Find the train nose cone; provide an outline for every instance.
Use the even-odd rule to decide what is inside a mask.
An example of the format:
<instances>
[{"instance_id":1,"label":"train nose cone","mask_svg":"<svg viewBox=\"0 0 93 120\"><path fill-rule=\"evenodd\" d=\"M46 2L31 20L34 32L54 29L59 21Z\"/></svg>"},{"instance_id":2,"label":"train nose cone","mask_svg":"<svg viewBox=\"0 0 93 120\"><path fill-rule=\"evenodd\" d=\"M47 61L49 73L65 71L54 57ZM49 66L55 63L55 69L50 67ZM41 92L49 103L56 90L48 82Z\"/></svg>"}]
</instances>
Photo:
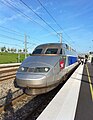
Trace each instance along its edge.
<instances>
[{"instance_id":1,"label":"train nose cone","mask_svg":"<svg viewBox=\"0 0 93 120\"><path fill-rule=\"evenodd\" d=\"M23 87L45 87L47 84L47 80L48 78L51 79L49 78L53 79L53 75L52 70L54 66L57 62L59 59L59 57L55 56L57 57L53 56L52 57L50 56L30 56L32 57L28 57L21 65L16 75L16 81L18 86Z\"/></svg>"},{"instance_id":2,"label":"train nose cone","mask_svg":"<svg viewBox=\"0 0 93 120\"><path fill-rule=\"evenodd\" d=\"M23 87L44 87L46 84L46 75L34 74L30 74L26 73L28 74L18 73L16 75L16 81L18 86Z\"/></svg>"}]
</instances>

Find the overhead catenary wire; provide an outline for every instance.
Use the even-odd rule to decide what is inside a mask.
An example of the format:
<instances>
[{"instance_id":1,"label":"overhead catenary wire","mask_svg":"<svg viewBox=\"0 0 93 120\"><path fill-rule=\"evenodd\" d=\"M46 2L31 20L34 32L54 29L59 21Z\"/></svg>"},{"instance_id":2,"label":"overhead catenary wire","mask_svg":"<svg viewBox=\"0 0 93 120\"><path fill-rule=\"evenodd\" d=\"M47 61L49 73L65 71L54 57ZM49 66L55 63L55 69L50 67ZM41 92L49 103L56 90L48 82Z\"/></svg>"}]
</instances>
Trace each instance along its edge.
<instances>
[{"instance_id":1,"label":"overhead catenary wire","mask_svg":"<svg viewBox=\"0 0 93 120\"><path fill-rule=\"evenodd\" d=\"M3 34L0 34L0 37L9 39L18 41L24 43L24 41L22 40L17 39ZM28 42L27 43L32 45L36 45L36 43L32 43ZM8 30L7 32L9 33ZM6 28L5 26L4 28ZM24 37L23 35L22 37Z\"/></svg>"},{"instance_id":2,"label":"overhead catenary wire","mask_svg":"<svg viewBox=\"0 0 93 120\"><path fill-rule=\"evenodd\" d=\"M4 26L5 27L1 26L0 27L1 28L5 29L1 31L3 31L9 33L13 32L15 34L17 34L18 37L19 36L24 37L24 35L18 33L18 34L17 33L18 32L14 30L6 27ZM33 39L32 40L34 39L34 42L36 39L38 44L41 40L42 42L42 40L35 38L31 37L33 36L27 35L27 36L29 40ZM26 42L29 44L36 45L36 43L34 43ZM51 35L50 33L48 36ZM14 39L15 39L15 38L14 37ZM23 38L22 37L22 39L23 39ZM30 39L30 38L31 38L32 39ZM39 41L39 42L38 43L38 41Z\"/></svg>"},{"instance_id":3,"label":"overhead catenary wire","mask_svg":"<svg viewBox=\"0 0 93 120\"><path fill-rule=\"evenodd\" d=\"M0 37L8 38L9 39L19 41L24 43L25 42L18 39L10 37L6 35L0 34ZM15 10L11 8L13 7L14 8L19 12L17 13L21 12L20 13L22 12L7 1L9 5L8 5L4 3L3 4L7 6L13 10L15 11ZM18 34L20 33L16 31L2 26L0 26L0 27L8 30L16 33ZM34 43L27 42L28 44L35 45ZM25 16L25 14L23 12L22 14ZM30 17L28 18L32 21ZM11 6L11 7L9 6L10 4ZM37 24L41 25L38 23L37 23ZM27 15L26 17L28 17ZM11 45L13 45L12 43ZM45 28L44 27L44 29L45 29Z\"/></svg>"},{"instance_id":4,"label":"overhead catenary wire","mask_svg":"<svg viewBox=\"0 0 93 120\"><path fill-rule=\"evenodd\" d=\"M31 7L21 0L20 0L21 2L22 3L29 9L37 16L49 27L57 34L57 31L50 25L39 15L34 11Z\"/></svg>"},{"instance_id":5,"label":"overhead catenary wire","mask_svg":"<svg viewBox=\"0 0 93 120\"><path fill-rule=\"evenodd\" d=\"M3 33L8 33L12 35L16 35L20 37L25 37L20 35L19 35L15 33L12 33L12 32L5 29L0 29L2 32L2 33L5 32Z\"/></svg>"},{"instance_id":6,"label":"overhead catenary wire","mask_svg":"<svg viewBox=\"0 0 93 120\"><path fill-rule=\"evenodd\" d=\"M7 39L15 40L20 42L24 42L23 41L15 38L10 37L6 35L0 34L0 37L9 38Z\"/></svg>"},{"instance_id":7,"label":"overhead catenary wire","mask_svg":"<svg viewBox=\"0 0 93 120\"><path fill-rule=\"evenodd\" d=\"M7 1L8 4L7 5L9 7L15 11L16 11L22 15L25 16L25 18L29 19L32 22L34 21L31 19L32 18L27 15L13 5L10 2ZM44 22L46 22L47 23L53 31L54 30L54 32L56 32L57 33L57 31L54 28L52 29L51 26L40 16L32 8L27 5L27 7L29 7L29 9L32 9L35 14L38 15L39 18L41 19L42 18L44 20ZM22 0L19 0L23 2ZM46 28L43 28L46 29ZM6 4L5 5L6 5ZM10 6L11 6L11 7ZM14 9L15 9L15 10ZM26 15L26 16L25 15ZM56 20L55 21L56 21ZM40 24L39 24L40 25ZM60 25L59 25L60 26ZM66 41L67 41L67 40ZM30 44L30 43L29 44Z\"/></svg>"},{"instance_id":8,"label":"overhead catenary wire","mask_svg":"<svg viewBox=\"0 0 93 120\"><path fill-rule=\"evenodd\" d=\"M68 43L69 44L70 44L69 40L68 42L63 36L62 39Z\"/></svg>"},{"instance_id":9,"label":"overhead catenary wire","mask_svg":"<svg viewBox=\"0 0 93 120\"><path fill-rule=\"evenodd\" d=\"M20 47L22 47L22 46L15 44L13 44L5 42L0 42L2 44L7 45L5 44L10 45L12 45Z\"/></svg>"},{"instance_id":10,"label":"overhead catenary wire","mask_svg":"<svg viewBox=\"0 0 93 120\"><path fill-rule=\"evenodd\" d=\"M22 37L23 37L25 36L18 33L18 34L16 33L18 32L14 30L6 27L0 26L0 28L4 28L4 30L1 30L8 33L15 32L13 33L18 35ZM35 43L26 42L29 44L36 45ZM2 35L0 36L3 36L7 38L7 36L5 35L0 34ZM28 35L27 35L28 39L30 36ZM9 35L8 38L10 38ZM15 39L14 37L13 39ZM35 37L34 39L36 39ZM40 41L39 39L38 41ZM31 38L32 38L33 37L31 37ZM11 37L11 39L12 39L12 38ZM21 40L20 39L20 41L21 41Z\"/></svg>"},{"instance_id":11,"label":"overhead catenary wire","mask_svg":"<svg viewBox=\"0 0 93 120\"><path fill-rule=\"evenodd\" d=\"M40 16L30 7L24 2L22 0L19 0L32 11L41 19L53 30L57 33L57 31L53 28ZM22 12L22 11L16 8L14 5L12 5L11 3L7 1L8 5L7 4L3 3L4 4L6 5L12 9L11 7L15 8L13 9L15 11L14 9L16 9L18 11L18 13L20 13L32 21L32 19L30 17ZM57 21L53 18L53 16L49 13L49 11L44 7L43 4L40 2L40 0L37 1L40 3L41 6L46 10L46 11L51 17L59 27L60 28L63 30L63 28L57 23ZM35 23L39 24L41 26L42 25L37 22L33 20ZM46 28L43 27L45 30ZM9 5L11 5L9 6ZM10 7L11 6L11 7ZM66 34L66 33L65 33Z\"/></svg>"},{"instance_id":12,"label":"overhead catenary wire","mask_svg":"<svg viewBox=\"0 0 93 120\"><path fill-rule=\"evenodd\" d=\"M57 34L59 33L52 27L39 15L28 5L22 0L19 0L28 8L37 16L45 23ZM63 29L56 21L48 11L48 10L44 8L52 18L55 22L61 29L62 31ZM39 3L41 3L40 0ZM64 33L66 34L65 31ZM42 6L43 6L43 5L42 4ZM71 38L70 37L70 39L71 39ZM66 39L66 41L67 41L67 40Z\"/></svg>"},{"instance_id":13,"label":"overhead catenary wire","mask_svg":"<svg viewBox=\"0 0 93 120\"><path fill-rule=\"evenodd\" d=\"M6 35L0 34L0 38L1 37L13 40L21 42L24 44L24 41L11 37ZM34 43L27 42L27 43L33 45L37 45ZM0 43L1 43L1 42L0 41ZM12 45L12 44L11 43L11 45ZM17 46L18 46L18 45L17 44Z\"/></svg>"},{"instance_id":14,"label":"overhead catenary wire","mask_svg":"<svg viewBox=\"0 0 93 120\"><path fill-rule=\"evenodd\" d=\"M19 36L24 37L24 35L19 32L12 29L8 28L4 26L1 26L0 24L0 28L1 28L10 33L11 32L18 35Z\"/></svg>"},{"instance_id":15,"label":"overhead catenary wire","mask_svg":"<svg viewBox=\"0 0 93 120\"><path fill-rule=\"evenodd\" d=\"M30 21L35 23L42 27L42 28L47 30L49 33L50 31L40 24L36 21L35 20L31 20L33 19L27 15L17 8L13 5L7 1L6 2L7 4L4 3L4 2L0 1L2 3L14 11L18 13L23 16ZM58 37L57 36L57 38L58 38Z\"/></svg>"},{"instance_id":16,"label":"overhead catenary wire","mask_svg":"<svg viewBox=\"0 0 93 120\"><path fill-rule=\"evenodd\" d=\"M12 4L10 2L6 1L7 4L5 4L5 3L0 1L1 3L7 6L14 11L23 16L31 22L33 22L39 25L40 26L44 29L48 31L49 33L50 31L43 26L41 24L34 20L29 16L20 10Z\"/></svg>"},{"instance_id":17,"label":"overhead catenary wire","mask_svg":"<svg viewBox=\"0 0 93 120\"><path fill-rule=\"evenodd\" d=\"M5 45L7 44L8 45L12 45L17 46L21 48L22 46L21 44L21 46L17 44L13 44L8 42L1 42L0 40L0 44L1 43ZM33 43L26 42L30 44L28 45L32 45L32 46L37 44ZM1 36L0 35L0 37L1 37ZM30 47L29 46L29 48L30 48ZM24 49L24 48L23 47L23 49Z\"/></svg>"},{"instance_id":18,"label":"overhead catenary wire","mask_svg":"<svg viewBox=\"0 0 93 120\"><path fill-rule=\"evenodd\" d=\"M10 37L6 35L0 34L0 37L2 37L13 40L19 41L24 43L24 41L11 37ZM0 27L8 30L14 32L19 33L14 30L12 30L2 26L0 26ZM37 45L34 43L27 42L27 43L33 45ZM14 6L13 7L11 3L11 7L8 5L9 8L15 7ZM3 44L7 44L8 43L0 42ZM19 46L15 44L14 44L10 44L12 45ZM8 45L10 45L9 42ZM21 12L20 9L19 11ZM5 5L6 5L6 4L5 3ZM15 8L16 10L16 7ZM14 9L13 8L13 10L14 10ZM25 15L25 14L24 13L24 15ZM40 25L40 24L39 23L39 25ZM44 29L45 29L45 28L44 27Z\"/></svg>"},{"instance_id":19,"label":"overhead catenary wire","mask_svg":"<svg viewBox=\"0 0 93 120\"><path fill-rule=\"evenodd\" d=\"M45 7L41 2L40 0L37 0L39 3L48 14L53 20L60 29L69 37L72 41L73 42L72 38L66 33L62 27L58 24L56 20ZM67 39L66 41L68 41Z\"/></svg>"},{"instance_id":20,"label":"overhead catenary wire","mask_svg":"<svg viewBox=\"0 0 93 120\"><path fill-rule=\"evenodd\" d=\"M59 28L63 29L61 27L54 18L50 13L44 6L40 1L41 0L37 0L39 3L45 10L54 21L59 27Z\"/></svg>"}]
</instances>

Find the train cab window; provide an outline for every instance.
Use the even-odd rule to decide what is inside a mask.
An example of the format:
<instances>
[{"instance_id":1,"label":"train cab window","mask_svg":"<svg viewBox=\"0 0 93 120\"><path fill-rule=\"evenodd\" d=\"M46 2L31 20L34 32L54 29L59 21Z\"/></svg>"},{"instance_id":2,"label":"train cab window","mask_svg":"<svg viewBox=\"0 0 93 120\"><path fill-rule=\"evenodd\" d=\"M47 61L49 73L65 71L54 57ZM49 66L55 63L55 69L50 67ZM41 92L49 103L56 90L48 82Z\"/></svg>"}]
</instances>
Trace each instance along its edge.
<instances>
[{"instance_id":1,"label":"train cab window","mask_svg":"<svg viewBox=\"0 0 93 120\"><path fill-rule=\"evenodd\" d=\"M32 54L41 54L42 50L43 49L35 49Z\"/></svg>"},{"instance_id":2,"label":"train cab window","mask_svg":"<svg viewBox=\"0 0 93 120\"><path fill-rule=\"evenodd\" d=\"M56 48L48 48L45 53L46 54L57 54L58 49Z\"/></svg>"}]
</instances>

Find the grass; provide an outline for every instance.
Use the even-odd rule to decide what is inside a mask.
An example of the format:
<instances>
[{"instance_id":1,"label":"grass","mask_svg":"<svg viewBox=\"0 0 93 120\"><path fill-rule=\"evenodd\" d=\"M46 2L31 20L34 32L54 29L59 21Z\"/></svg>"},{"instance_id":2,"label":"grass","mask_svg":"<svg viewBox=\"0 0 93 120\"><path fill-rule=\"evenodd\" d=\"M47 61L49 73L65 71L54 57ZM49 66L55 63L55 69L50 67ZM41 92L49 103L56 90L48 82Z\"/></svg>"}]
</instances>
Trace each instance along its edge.
<instances>
[{"instance_id":1,"label":"grass","mask_svg":"<svg viewBox=\"0 0 93 120\"><path fill-rule=\"evenodd\" d=\"M24 60L25 56L24 54L20 54L19 61L18 58L18 53L10 53L4 52L0 52L0 64L13 63L22 62Z\"/></svg>"}]
</instances>

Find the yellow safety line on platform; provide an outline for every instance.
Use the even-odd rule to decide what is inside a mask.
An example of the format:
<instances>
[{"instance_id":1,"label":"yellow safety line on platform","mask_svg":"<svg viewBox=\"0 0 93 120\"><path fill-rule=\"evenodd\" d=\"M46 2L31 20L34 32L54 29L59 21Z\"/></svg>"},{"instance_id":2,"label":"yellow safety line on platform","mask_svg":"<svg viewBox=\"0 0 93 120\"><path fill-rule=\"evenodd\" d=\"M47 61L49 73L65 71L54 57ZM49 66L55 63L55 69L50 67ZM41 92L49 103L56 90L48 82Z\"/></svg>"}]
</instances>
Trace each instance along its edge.
<instances>
[{"instance_id":1,"label":"yellow safety line on platform","mask_svg":"<svg viewBox=\"0 0 93 120\"><path fill-rule=\"evenodd\" d=\"M93 100L93 89L91 80L88 67L86 63L86 68L88 76L89 86L90 84L90 90L92 98L92 102Z\"/></svg>"}]
</instances>

